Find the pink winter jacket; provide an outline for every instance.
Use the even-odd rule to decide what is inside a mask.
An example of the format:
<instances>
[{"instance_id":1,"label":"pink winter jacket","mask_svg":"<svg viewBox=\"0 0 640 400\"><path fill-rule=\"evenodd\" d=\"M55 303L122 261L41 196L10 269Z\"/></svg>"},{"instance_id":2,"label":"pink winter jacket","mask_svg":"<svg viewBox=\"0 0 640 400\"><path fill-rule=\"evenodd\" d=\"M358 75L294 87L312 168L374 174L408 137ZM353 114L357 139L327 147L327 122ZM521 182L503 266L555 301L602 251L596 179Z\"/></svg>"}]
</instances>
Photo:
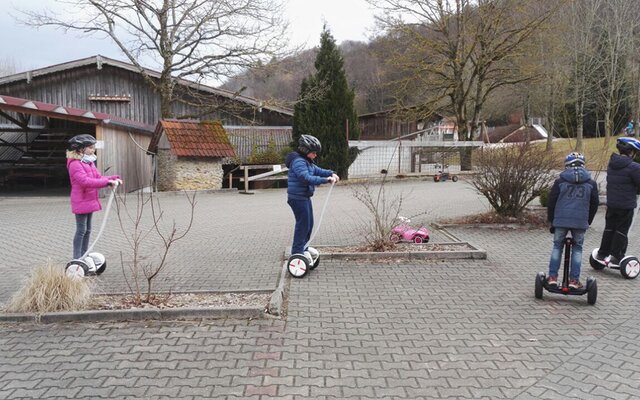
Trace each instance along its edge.
<instances>
[{"instance_id":1,"label":"pink winter jacket","mask_svg":"<svg viewBox=\"0 0 640 400\"><path fill-rule=\"evenodd\" d=\"M94 163L85 163L80 160L82 156L77 153L71 152L67 152L67 166L71 183L71 196L70 194L72 213L77 214L84 214L96 212L101 210L101 205L98 196L98 189L108 186L108 181L121 178L118 176L111 176L105 177L101 176Z\"/></svg>"}]
</instances>

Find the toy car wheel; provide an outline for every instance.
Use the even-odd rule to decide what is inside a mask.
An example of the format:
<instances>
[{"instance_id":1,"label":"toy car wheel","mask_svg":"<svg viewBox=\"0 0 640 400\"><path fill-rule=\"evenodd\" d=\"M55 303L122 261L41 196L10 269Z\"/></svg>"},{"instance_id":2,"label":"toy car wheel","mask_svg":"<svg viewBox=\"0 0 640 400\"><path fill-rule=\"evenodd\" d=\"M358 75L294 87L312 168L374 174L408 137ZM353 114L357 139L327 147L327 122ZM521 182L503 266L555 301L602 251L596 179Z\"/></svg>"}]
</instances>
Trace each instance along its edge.
<instances>
[{"instance_id":1,"label":"toy car wheel","mask_svg":"<svg viewBox=\"0 0 640 400\"><path fill-rule=\"evenodd\" d=\"M288 263L288 270L291 276L297 278L301 278L305 276L309 269L308 261L304 255L300 254L294 254L289 258Z\"/></svg>"},{"instance_id":2,"label":"toy car wheel","mask_svg":"<svg viewBox=\"0 0 640 400\"><path fill-rule=\"evenodd\" d=\"M593 305L596 303L597 297L597 282L594 278L590 277L589 277L587 281L587 301L589 305Z\"/></svg>"},{"instance_id":3,"label":"toy car wheel","mask_svg":"<svg viewBox=\"0 0 640 400\"><path fill-rule=\"evenodd\" d=\"M87 264L81 260L72 260L66 265L65 272L66 276L73 279L82 278L86 276L89 272L89 268Z\"/></svg>"},{"instance_id":4,"label":"toy car wheel","mask_svg":"<svg viewBox=\"0 0 640 400\"><path fill-rule=\"evenodd\" d=\"M458 177L454 175L454 177L453 175L451 179L453 182L457 182L458 181Z\"/></svg>"},{"instance_id":5,"label":"toy car wheel","mask_svg":"<svg viewBox=\"0 0 640 400\"><path fill-rule=\"evenodd\" d=\"M422 236L416 236L413 238L413 242L417 244L422 244L424 241Z\"/></svg>"},{"instance_id":6,"label":"toy car wheel","mask_svg":"<svg viewBox=\"0 0 640 400\"><path fill-rule=\"evenodd\" d=\"M635 279L640 273L640 262L637 257L633 256L627 256L621 260L619 266L621 275L626 279Z\"/></svg>"},{"instance_id":7,"label":"toy car wheel","mask_svg":"<svg viewBox=\"0 0 640 400\"><path fill-rule=\"evenodd\" d=\"M400 234L392 233L389 238L391 242L396 243L400 242L401 238Z\"/></svg>"},{"instance_id":8,"label":"toy car wheel","mask_svg":"<svg viewBox=\"0 0 640 400\"><path fill-rule=\"evenodd\" d=\"M318 254L318 256L315 260L315 262L311 265L309 267L310 270L313 270L319 266L320 262L320 257Z\"/></svg>"},{"instance_id":9,"label":"toy car wheel","mask_svg":"<svg viewBox=\"0 0 640 400\"><path fill-rule=\"evenodd\" d=\"M589 259L589 262L592 268L596 270L601 270L605 268L605 264L602 263L597 260L596 259L596 258L599 248L595 248L592 252Z\"/></svg>"},{"instance_id":10,"label":"toy car wheel","mask_svg":"<svg viewBox=\"0 0 640 400\"><path fill-rule=\"evenodd\" d=\"M544 282L546 278L545 274L543 272L539 272L536 276L535 283L535 298L540 299L544 298L543 297L543 288Z\"/></svg>"}]
</instances>

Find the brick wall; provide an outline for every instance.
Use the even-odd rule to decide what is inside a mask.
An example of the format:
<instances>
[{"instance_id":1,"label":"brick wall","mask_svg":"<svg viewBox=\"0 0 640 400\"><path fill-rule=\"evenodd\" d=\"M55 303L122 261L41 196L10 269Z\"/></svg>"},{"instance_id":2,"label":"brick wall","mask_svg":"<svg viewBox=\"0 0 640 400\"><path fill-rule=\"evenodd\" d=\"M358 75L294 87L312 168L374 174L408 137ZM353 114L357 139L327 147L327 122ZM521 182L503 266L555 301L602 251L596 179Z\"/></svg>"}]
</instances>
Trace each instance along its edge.
<instances>
[{"instance_id":1,"label":"brick wall","mask_svg":"<svg viewBox=\"0 0 640 400\"><path fill-rule=\"evenodd\" d=\"M169 150L158 150L158 191L193 190L222 189L222 185L223 171L220 158L177 157L171 154Z\"/></svg>"}]
</instances>

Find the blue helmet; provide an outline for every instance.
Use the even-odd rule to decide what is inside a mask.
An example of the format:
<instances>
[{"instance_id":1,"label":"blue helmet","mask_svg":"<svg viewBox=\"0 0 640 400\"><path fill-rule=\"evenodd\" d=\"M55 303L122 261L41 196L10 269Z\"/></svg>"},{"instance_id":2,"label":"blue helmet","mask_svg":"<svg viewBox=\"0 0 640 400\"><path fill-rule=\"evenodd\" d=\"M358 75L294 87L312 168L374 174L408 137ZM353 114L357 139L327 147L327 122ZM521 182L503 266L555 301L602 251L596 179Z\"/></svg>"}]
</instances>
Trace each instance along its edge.
<instances>
[{"instance_id":1,"label":"blue helmet","mask_svg":"<svg viewBox=\"0 0 640 400\"><path fill-rule=\"evenodd\" d=\"M640 152L640 141L634 138L630 137L622 137L617 139L616 147L621 154L629 155L633 151Z\"/></svg>"},{"instance_id":2,"label":"blue helmet","mask_svg":"<svg viewBox=\"0 0 640 400\"><path fill-rule=\"evenodd\" d=\"M584 166L586 161L586 159L584 155L580 153L576 152L571 152L566 156L565 161L565 167L571 167Z\"/></svg>"}]
</instances>

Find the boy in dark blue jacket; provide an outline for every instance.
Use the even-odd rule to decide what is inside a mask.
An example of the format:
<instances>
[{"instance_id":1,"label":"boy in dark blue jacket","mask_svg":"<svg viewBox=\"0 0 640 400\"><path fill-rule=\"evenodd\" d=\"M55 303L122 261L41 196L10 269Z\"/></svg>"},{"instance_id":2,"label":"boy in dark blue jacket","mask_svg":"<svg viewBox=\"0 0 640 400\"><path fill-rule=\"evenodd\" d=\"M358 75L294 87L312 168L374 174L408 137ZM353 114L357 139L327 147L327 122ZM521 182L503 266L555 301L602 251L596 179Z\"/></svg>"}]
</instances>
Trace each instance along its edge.
<instances>
[{"instance_id":1,"label":"boy in dark blue jacket","mask_svg":"<svg viewBox=\"0 0 640 400\"><path fill-rule=\"evenodd\" d=\"M607 209L605 219L605 227L599 249L595 257L597 261L611 265L619 265L620 260L625 257L628 243L627 235L634 216L634 210L637 205L637 196L640 190L640 164L633 161L640 153L640 141L630 137L622 137L617 139L616 147L621 154L612 154L609 161L607 171Z\"/></svg>"},{"instance_id":2,"label":"boy in dark blue jacket","mask_svg":"<svg viewBox=\"0 0 640 400\"><path fill-rule=\"evenodd\" d=\"M599 205L599 200L597 184L591 177L590 173L584 168L585 158L581 153L572 152L565 158L565 169L555 181L550 192L548 206L548 221L552 224L551 231L554 235L553 248L550 259L547 284L551 286L557 286L558 272L565 239L569 230L574 241L571 254L569 288L581 289L583 286L579 279L580 275L584 238L586 230L593 221Z\"/></svg>"},{"instance_id":3,"label":"boy in dark blue jacket","mask_svg":"<svg viewBox=\"0 0 640 400\"><path fill-rule=\"evenodd\" d=\"M321 143L316 137L304 134L299 138L298 149L288 154L285 161L288 171L288 186L287 191L288 197L287 201L293 212L296 220L291 254L303 254L309 261L311 265L313 263L311 255L308 250L308 243L314 224L311 198L314 194L315 186L326 183L335 183L340 179L333 171L317 167L314 161L321 149Z\"/></svg>"}]
</instances>

